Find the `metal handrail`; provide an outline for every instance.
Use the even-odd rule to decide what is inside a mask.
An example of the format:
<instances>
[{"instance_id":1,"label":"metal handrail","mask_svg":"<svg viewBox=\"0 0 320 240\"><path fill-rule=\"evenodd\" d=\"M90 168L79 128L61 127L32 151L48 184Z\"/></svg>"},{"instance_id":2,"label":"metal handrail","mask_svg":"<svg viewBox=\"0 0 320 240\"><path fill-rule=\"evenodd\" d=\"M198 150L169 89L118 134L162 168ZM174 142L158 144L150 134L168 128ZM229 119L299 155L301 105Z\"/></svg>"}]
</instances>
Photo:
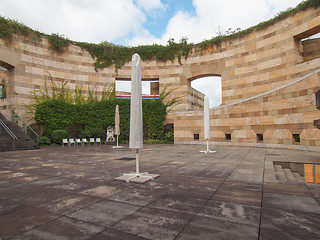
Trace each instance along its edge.
<instances>
[{"instance_id":1,"label":"metal handrail","mask_svg":"<svg viewBox=\"0 0 320 240\"><path fill-rule=\"evenodd\" d=\"M18 139L15 135L5 123L0 119L0 124L6 131L11 137L11 138L15 140Z\"/></svg>"},{"instance_id":2,"label":"metal handrail","mask_svg":"<svg viewBox=\"0 0 320 240\"><path fill-rule=\"evenodd\" d=\"M17 117L19 121L20 120L21 120L23 124L24 128L26 126L27 129L29 130L35 135L37 147L38 145L38 141L39 135L24 121L13 109L12 112L12 121L16 120L13 118ZM26 134L28 134L29 135L27 130L25 129ZM31 139L33 138L30 135Z\"/></svg>"}]
</instances>

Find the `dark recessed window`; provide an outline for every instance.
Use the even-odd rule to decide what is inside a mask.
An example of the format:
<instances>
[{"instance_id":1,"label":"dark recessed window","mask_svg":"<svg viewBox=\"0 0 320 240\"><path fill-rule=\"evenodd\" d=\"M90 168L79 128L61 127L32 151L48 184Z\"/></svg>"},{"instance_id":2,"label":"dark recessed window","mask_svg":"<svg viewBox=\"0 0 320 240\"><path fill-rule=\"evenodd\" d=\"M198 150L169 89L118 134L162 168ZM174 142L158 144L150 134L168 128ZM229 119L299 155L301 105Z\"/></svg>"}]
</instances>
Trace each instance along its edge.
<instances>
[{"instance_id":1,"label":"dark recessed window","mask_svg":"<svg viewBox=\"0 0 320 240\"><path fill-rule=\"evenodd\" d=\"M225 139L227 140L231 140L231 134L225 134Z\"/></svg>"},{"instance_id":2,"label":"dark recessed window","mask_svg":"<svg viewBox=\"0 0 320 240\"><path fill-rule=\"evenodd\" d=\"M194 140L199 140L199 134L194 134Z\"/></svg>"},{"instance_id":3,"label":"dark recessed window","mask_svg":"<svg viewBox=\"0 0 320 240\"><path fill-rule=\"evenodd\" d=\"M294 142L295 142L299 143L300 141L300 134L293 134L293 136Z\"/></svg>"},{"instance_id":4,"label":"dark recessed window","mask_svg":"<svg viewBox=\"0 0 320 240\"><path fill-rule=\"evenodd\" d=\"M257 134L257 138L258 142L263 142L263 134Z\"/></svg>"}]
</instances>

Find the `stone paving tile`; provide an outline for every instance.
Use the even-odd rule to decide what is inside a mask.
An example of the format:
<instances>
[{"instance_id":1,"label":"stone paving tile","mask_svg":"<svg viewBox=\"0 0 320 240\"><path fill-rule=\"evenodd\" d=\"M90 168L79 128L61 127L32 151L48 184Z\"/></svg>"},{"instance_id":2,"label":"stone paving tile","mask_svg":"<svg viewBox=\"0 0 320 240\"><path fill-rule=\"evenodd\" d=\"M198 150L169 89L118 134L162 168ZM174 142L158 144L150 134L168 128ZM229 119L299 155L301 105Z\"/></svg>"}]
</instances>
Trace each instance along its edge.
<instances>
[{"instance_id":1,"label":"stone paving tile","mask_svg":"<svg viewBox=\"0 0 320 240\"><path fill-rule=\"evenodd\" d=\"M209 187L203 186L205 187L199 186L195 186L187 184L177 184L179 185L174 184L170 184L168 185L169 189L168 193L173 194L179 195L183 195L189 197L199 198L206 199L210 199L211 196L216 192L217 188L213 187Z\"/></svg>"},{"instance_id":2,"label":"stone paving tile","mask_svg":"<svg viewBox=\"0 0 320 240\"><path fill-rule=\"evenodd\" d=\"M144 207L113 226L114 229L135 235L149 239L174 239L188 222L190 221L193 215L188 213L179 212L173 211L169 211L152 208Z\"/></svg>"},{"instance_id":3,"label":"stone paving tile","mask_svg":"<svg viewBox=\"0 0 320 240\"><path fill-rule=\"evenodd\" d=\"M135 161L125 161L115 160L124 157L135 157L135 152L129 149L127 145L121 151L115 150L108 146L74 147L47 147L30 151L2 152L0 156L0 240L12 237L19 239L58 239L54 237L73 239L234 239L318 239L320 215L320 184L297 184L261 182L265 160L292 161L302 162L320 158L319 154L305 151L240 147L213 146L217 152L213 154L198 153L204 147L200 145L152 145L146 144L141 152L140 170L156 174L161 174L159 178L144 184L127 183L113 180L118 176L135 170Z\"/></svg>"},{"instance_id":4,"label":"stone paving tile","mask_svg":"<svg viewBox=\"0 0 320 240\"><path fill-rule=\"evenodd\" d=\"M186 227L179 235L176 239L179 240L191 240L198 239L233 240L238 240L242 239L251 240L258 240L258 230L259 228L246 225L232 223L218 220L201 216L196 216Z\"/></svg>"},{"instance_id":5,"label":"stone paving tile","mask_svg":"<svg viewBox=\"0 0 320 240\"><path fill-rule=\"evenodd\" d=\"M100 233L94 237L89 240L107 240L111 239L118 240L146 240L146 238L141 237L119 231L117 231L112 229L108 229L103 232Z\"/></svg>"},{"instance_id":6,"label":"stone paving tile","mask_svg":"<svg viewBox=\"0 0 320 240\"><path fill-rule=\"evenodd\" d=\"M120 188L114 187L116 186L100 185L102 186L98 186L91 188L87 189L81 192L78 193L80 194L87 195L95 197L106 198L114 195L122 191L122 189Z\"/></svg>"},{"instance_id":7,"label":"stone paving tile","mask_svg":"<svg viewBox=\"0 0 320 240\"><path fill-rule=\"evenodd\" d=\"M167 194L149 204L148 207L153 208L161 209L171 211L186 212L195 214L203 207L207 200L198 198L194 198L190 197L182 196L171 194Z\"/></svg>"},{"instance_id":8,"label":"stone paving tile","mask_svg":"<svg viewBox=\"0 0 320 240\"><path fill-rule=\"evenodd\" d=\"M276 231L278 230L270 229L260 228L260 233L259 240L302 240L318 240L319 238L319 236L318 236L312 235L314 236L304 234L304 232L300 233L298 231L294 230L290 232Z\"/></svg>"},{"instance_id":9,"label":"stone paving tile","mask_svg":"<svg viewBox=\"0 0 320 240\"><path fill-rule=\"evenodd\" d=\"M39 227L26 232L13 238L13 240L25 240L44 239L42 240L49 239L55 239L84 240L89 239L94 236L101 232L105 228L73 219L66 217L61 217L50 222L42 225Z\"/></svg>"},{"instance_id":10,"label":"stone paving tile","mask_svg":"<svg viewBox=\"0 0 320 240\"><path fill-rule=\"evenodd\" d=\"M97 202L101 201L101 199L88 196L72 194L70 194L70 195L47 202L40 205L39 204L39 208L44 209L51 212L64 215L93 204Z\"/></svg>"},{"instance_id":11,"label":"stone paving tile","mask_svg":"<svg viewBox=\"0 0 320 240\"><path fill-rule=\"evenodd\" d=\"M141 186L134 185L130 185L130 189L125 190L108 198L110 200L127 203L130 204L140 206L145 206L159 197L168 192L168 189L164 187L160 184L154 182L150 182L145 185L139 185Z\"/></svg>"},{"instance_id":12,"label":"stone paving tile","mask_svg":"<svg viewBox=\"0 0 320 240\"><path fill-rule=\"evenodd\" d=\"M88 222L101 226L107 227L111 226L117 222L130 215L136 211L140 208L140 206L136 206L123 203L106 200L101 201L84 208L79 209L79 210L74 212L67 215L69 217Z\"/></svg>"},{"instance_id":13,"label":"stone paving tile","mask_svg":"<svg viewBox=\"0 0 320 240\"><path fill-rule=\"evenodd\" d=\"M238 203L250 205L261 206L262 197L262 193L257 191L242 190L234 189L225 189L221 188L215 193L211 199L212 200L218 201L222 201Z\"/></svg>"},{"instance_id":14,"label":"stone paving tile","mask_svg":"<svg viewBox=\"0 0 320 240\"><path fill-rule=\"evenodd\" d=\"M264 186L260 183L257 183L241 181L233 181L227 180L222 184L221 189L225 189L223 190L230 189L241 190L258 191L262 191L262 186Z\"/></svg>"},{"instance_id":15,"label":"stone paving tile","mask_svg":"<svg viewBox=\"0 0 320 240\"><path fill-rule=\"evenodd\" d=\"M306 183L307 187L314 197L320 197L320 184L307 184Z\"/></svg>"},{"instance_id":16,"label":"stone paving tile","mask_svg":"<svg viewBox=\"0 0 320 240\"><path fill-rule=\"evenodd\" d=\"M42 224L51 221L59 216L43 210L32 207L26 207L15 208L14 210L0 215L0 237L6 239L14 236L31 229Z\"/></svg>"},{"instance_id":17,"label":"stone paving tile","mask_svg":"<svg viewBox=\"0 0 320 240\"><path fill-rule=\"evenodd\" d=\"M261 208L256 206L247 205L227 202L215 201L210 200L201 210L198 214L198 216L203 216L208 218L212 218L218 220L234 223L243 224L255 227L259 227L260 216L260 212Z\"/></svg>"},{"instance_id":18,"label":"stone paving tile","mask_svg":"<svg viewBox=\"0 0 320 240\"><path fill-rule=\"evenodd\" d=\"M303 212L316 213L320 214L320 207L316 200L314 198L310 197L300 196L281 194L268 193L264 193L263 198L263 207L272 208L276 208L292 210L299 211Z\"/></svg>"},{"instance_id":19,"label":"stone paving tile","mask_svg":"<svg viewBox=\"0 0 320 240\"><path fill-rule=\"evenodd\" d=\"M292 195L304 196L311 197L312 195L308 188L304 185L285 184L276 183L278 184L272 183L264 183L263 190L264 192L269 193L278 193Z\"/></svg>"},{"instance_id":20,"label":"stone paving tile","mask_svg":"<svg viewBox=\"0 0 320 240\"><path fill-rule=\"evenodd\" d=\"M298 239L319 239L320 233L320 227L319 229L320 221L320 214L316 213L308 212L303 212L295 210L284 209L270 208L264 207L262 211L261 229L269 229L262 232L261 237L265 239L272 239L272 236L276 236L276 232L280 232L283 234L279 235L279 239L281 239L281 235L284 239L292 239L295 237ZM272 231L277 231L273 234ZM278 239L277 237L273 239Z\"/></svg>"},{"instance_id":21,"label":"stone paving tile","mask_svg":"<svg viewBox=\"0 0 320 240\"><path fill-rule=\"evenodd\" d=\"M24 184L24 185L17 186L19 187L9 189L2 193L3 194L3 198L12 200L18 202L37 207L39 205L65 196L71 194L69 193L70 192L53 189L48 188L41 186L36 186L36 187L31 184Z\"/></svg>"},{"instance_id":22,"label":"stone paving tile","mask_svg":"<svg viewBox=\"0 0 320 240\"><path fill-rule=\"evenodd\" d=\"M18 208L22 207L22 205L16 202L9 200L4 199L0 199L0 215L8 213Z\"/></svg>"}]
</instances>

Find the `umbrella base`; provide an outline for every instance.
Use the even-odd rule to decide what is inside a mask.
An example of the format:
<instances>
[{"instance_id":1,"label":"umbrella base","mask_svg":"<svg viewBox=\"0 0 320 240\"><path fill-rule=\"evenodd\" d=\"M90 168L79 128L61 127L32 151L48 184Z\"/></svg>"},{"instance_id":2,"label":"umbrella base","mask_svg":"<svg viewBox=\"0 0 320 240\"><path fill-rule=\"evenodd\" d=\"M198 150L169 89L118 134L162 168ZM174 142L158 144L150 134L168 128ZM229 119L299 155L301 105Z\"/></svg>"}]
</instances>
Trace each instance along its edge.
<instances>
[{"instance_id":1,"label":"umbrella base","mask_svg":"<svg viewBox=\"0 0 320 240\"><path fill-rule=\"evenodd\" d=\"M156 178L160 176L161 175L155 174L150 174L147 172L143 173L132 173L124 174L121 176L114 179L118 180L122 180L128 182L140 183L144 183L150 180L154 180Z\"/></svg>"},{"instance_id":2,"label":"umbrella base","mask_svg":"<svg viewBox=\"0 0 320 240\"><path fill-rule=\"evenodd\" d=\"M119 149L124 147L121 146L113 146L112 148L115 149Z\"/></svg>"},{"instance_id":3,"label":"umbrella base","mask_svg":"<svg viewBox=\"0 0 320 240\"><path fill-rule=\"evenodd\" d=\"M217 151L213 151L207 150L205 151L201 151L199 152L204 152L205 154L210 153L215 153Z\"/></svg>"}]
</instances>

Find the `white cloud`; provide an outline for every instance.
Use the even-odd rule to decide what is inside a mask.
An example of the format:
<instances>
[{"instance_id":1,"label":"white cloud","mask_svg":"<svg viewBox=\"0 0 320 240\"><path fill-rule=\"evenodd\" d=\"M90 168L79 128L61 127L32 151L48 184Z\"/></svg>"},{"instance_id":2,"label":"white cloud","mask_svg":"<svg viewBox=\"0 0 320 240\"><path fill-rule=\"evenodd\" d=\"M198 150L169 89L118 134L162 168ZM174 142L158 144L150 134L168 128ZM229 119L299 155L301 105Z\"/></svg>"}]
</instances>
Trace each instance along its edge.
<instances>
[{"instance_id":1,"label":"white cloud","mask_svg":"<svg viewBox=\"0 0 320 240\"><path fill-rule=\"evenodd\" d=\"M164 7L164 6L161 2L161 0L136 0L137 2L138 7L143 9L145 11L149 11L157 9L163 9Z\"/></svg>"},{"instance_id":2,"label":"white cloud","mask_svg":"<svg viewBox=\"0 0 320 240\"><path fill-rule=\"evenodd\" d=\"M147 20L142 11L130 0L110 0L106 1L102 0L91 1L87 0L32 0L34 1L26 0L17 1L7 0L2 0L1 5L0 14L6 17L16 19L19 15L19 21L33 28L49 34L57 32L73 40L80 41L97 42L106 41L113 42L121 38L139 31L141 24ZM29 6L32 1L32 7Z\"/></svg>"},{"instance_id":3,"label":"white cloud","mask_svg":"<svg viewBox=\"0 0 320 240\"><path fill-rule=\"evenodd\" d=\"M261 22L266 21L272 18L281 11L285 11L290 7L294 7L299 4L302 0L245 0L241 1L231 0L218 1L206 0L192 0L197 14L192 15L188 12L182 11L178 11L169 21L165 32L162 37L157 39L150 34L143 33L141 36L135 36L129 43L131 45L157 43L166 44L169 39L174 38L177 42L183 37L187 37L191 43L192 42L197 43L216 36L219 29L226 30L230 28L234 30L240 27L242 30L255 25Z\"/></svg>"}]
</instances>

